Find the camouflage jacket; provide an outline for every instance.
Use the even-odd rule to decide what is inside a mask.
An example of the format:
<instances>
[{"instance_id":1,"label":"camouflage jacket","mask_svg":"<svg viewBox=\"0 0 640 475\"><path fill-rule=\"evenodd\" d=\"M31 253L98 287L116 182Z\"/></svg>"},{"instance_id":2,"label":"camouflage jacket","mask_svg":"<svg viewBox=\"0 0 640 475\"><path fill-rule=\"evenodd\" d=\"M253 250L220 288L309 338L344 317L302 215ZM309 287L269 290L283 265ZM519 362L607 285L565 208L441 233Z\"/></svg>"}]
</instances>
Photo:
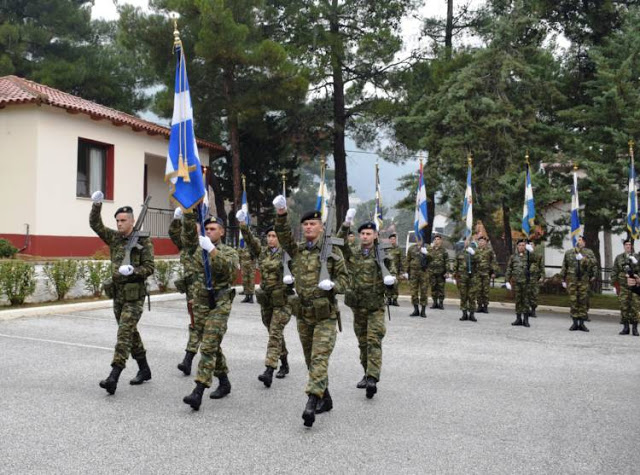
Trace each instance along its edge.
<instances>
[{"instance_id":1,"label":"camouflage jacket","mask_svg":"<svg viewBox=\"0 0 640 475\"><path fill-rule=\"evenodd\" d=\"M539 267L539 262L534 253L530 253L526 251L523 254L516 253L511 256L508 262L505 277L505 281L514 281L518 283L531 283L535 282L540 278L541 274Z\"/></svg>"},{"instance_id":2,"label":"camouflage jacket","mask_svg":"<svg viewBox=\"0 0 640 475\"><path fill-rule=\"evenodd\" d=\"M284 254L284 250L280 247L271 249L267 246L261 246L259 241L251 232L244 222L240 227L249 250L254 255L258 256L258 264L261 275L261 279L260 288L267 291L271 291L279 289L286 290L288 286L283 283L284 269L283 270Z\"/></svg>"},{"instance_id":3,"label":"camouflage jacket","mask_svg":"<svg viewBox=\"0 0 640 475\"><path fill-rule=\"evenodd\" d=\"M576 258L577 253L575 249L571 249L565 252L565 253L562 265L561 274L563 280L576 280L582 282L587 282L592 278L596 277L597 266L593 259L584 253L582 253L583 259L579 261Z\"/></svg>"},{"instance_id":4,"label":"camouflage jacket","mask_svg":"<svg viewBox=\"0 0 640 475\"><path fill-rule=\"evenodd\" d=\"M477 262L477 269L479 275L485 275L497 274L500 270L497 264L497 259L495 253L492 249L487 246L483 248L478 247L475 249L476 253L475 255Z\"/></svg>"},{"instance_id":5,"label":"camouflage jacket","mask_svg":"<svg viewBox=\"0 0 640 475\"><path fill-rule=\"evenodd\" d=\"M429 254L432 258L430 265L430 272L434 275L443 275L449 272L449 259L448 252L441 246L437 248L432 246L429 250Z\"/></svg>"},{"instance_id":6,"label":"camouflage jacket","mask_svg":"<svg viewBox=\"0 0 640 475\"><path fill-rule=\"evenodd\" d=\"M335 285L333 289L329 291L321 290L318 286L321 267L320 259L322 239L322 235L309 246L305 243L295 243L287 218L287 214L276 216L275 230L282 248L289 254L292 260L293 273L296 277L295 282L295 288L303 305L308 305L313 300L319 298L328 298L330 302L335 302L335 294L344 293L348 286L349 276L342 253L337 246L333 246L333 251L327 262L327 266L331 280Z\"/></svg>"},{"instance_id":7,"label":"camouflage jacket","mask_svg":"<svg viewBox=\"0 0 640 475\"><path fill-rule=\"evenodd\" d=\"M458 281L467 279L472 277L477 274L477 252L473 256L469 254L466 250L463 250L457 254L454 261L453 270L455 277Z\"/></svg>"},{"instance_id":8,"label":"camouflage jacket","mask_svg":"<svg viewBox=\"0 0 640 475\"><path fill-rule=\"evenodd\" d=\"M403 262L402 249L396 245L386 250L387 256L392 260L394 265L396 269L397 274L402 274L404 269Z\"/></svg>"},{"instance_id":9,"label":"camouflage jacket","mask_svg":"<svg viewBox=\"0 0 640 475\"><path fill-rule=\"evenodd\" d=\"M180 255L180 263L182 266L182 277L187 288L187 296L191 297L190 288L195 280L194 276L199 270L197 261L195 256L196 252L203 252L197 245L195 248L186 248L182 239L183 227L183 223L182 219L173 219L170 225L168 233L173 243L179 249Z\"/></svg>"},{"instance_id":10,"label":"camouflage jacket","mask_svg":"<svg viewBox=\"0 0 640 475\"><path fill-rule=\"evenodd\" d=\"M238 253L240 266L243 268L248 268L255 267L255 263L256 257L260 254L253 251L248 244L246 234L247 232L251 233L249 229L245 224L243 229L242 225L241 228L245 242L245 248L238 248L237 253Z\"/></svg>"},{"instance_id":11,"label":"camouflage jacket","mask_svg":"<svg viewBox=\"0 0 640 475\"><path fill-rule=\"evenodd\" d=\"M154 257L152 241L149 237L140 238L138 242L142 249L134 248L131 252L131 264L134 269L133 274L129 276L124 276L120 274L118 270L125 256L125 247L128 242L128 238L121 235L116 231L105 226L101 218L102 203L93 203L89 219L91 229L108 245L110 250L111 268L112 279L114 284L121 285L128 283L139 283L143 285L145 280L154 273Z\"/></svg>"},{"instance_id":12,"label":"camouflage jacket","mask_svg":"<svg viewBox=\"0 0 640 475\"><path fill-rule=\"evenodd\" d=\"M420 252L421 246L417 244L414 244L409 247L406 258L406 266L407 272L409 276L417 274L420 272L430 270L430 264L433 259L429 252L426 256Z\"/></svg>"},{"instance_id":13,"label":"camouflage jacket","mask_svg":"<svg viewBox=\"0 0 640 475\"><path fill-rule=\"evenodd\" d=\"M612 269L611 276L611 280L612 284L621 285L619 286L627 287L627 269L631 270L635 274L640 273L640 260L637 255L634 255L639 262L639 264L633 264L629 259L630 255L626 253L622 253L615 258Z\"/></svg>"}]
</instances>

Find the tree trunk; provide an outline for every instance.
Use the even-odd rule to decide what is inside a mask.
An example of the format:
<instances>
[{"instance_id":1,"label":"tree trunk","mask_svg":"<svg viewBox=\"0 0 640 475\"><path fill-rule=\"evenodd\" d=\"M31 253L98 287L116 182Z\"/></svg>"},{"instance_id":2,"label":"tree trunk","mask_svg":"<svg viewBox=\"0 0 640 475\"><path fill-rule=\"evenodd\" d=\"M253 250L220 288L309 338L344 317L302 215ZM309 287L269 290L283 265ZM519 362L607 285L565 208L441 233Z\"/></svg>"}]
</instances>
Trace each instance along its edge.
<instances>
[{"instance_id":1,"label":"tree trunk","mask_svg":"<svg viewBox=\"0 0 640 475\"><path fill-rule=\"evenodd\" d=\"M505 268L510 256L511 256L513 247L512 243L510 222L510 209L503 200L502 206L503 216L503 226L502 233L504 237L502 239L496 235L490 234L489 237L493 249L496 254L497 260L503 270Z\"/></svg>"},{"instance_id":2,"label":"tree trunk","mask_svg":"<svg viewBox=\"0 0 640 475\"><path fill-rule=\"evenodd\" d=\"M425 238L427 243L430 244L432 240L432 235L434 226L435 214L435 191L428 194L427 199L428 223L425 232Z\"/></svg>"},{"instance_id":3,"label":"tree trunk","mask_svg":"<svg viewBox=\"0 0 640 475\"><path fill-rule=\"evenodd\" d=\"M229 136L231 152L232 168L233 200L235 209L239 209L241 205L242 190L241 185L240 154L239 129L238 113L237 113L234 102L234 76L233 67L230 67L224 71L224 93L227 104L228 118Z\"/></svg>"},{"instance_id":4,"label":"tree trunk","mask_svg":"<svg viewBox=\"0 0 640 475\"><path fill-rule=\"evenodd\" d=\"M447 60L450 60L452 56L452 48L453 26L453 0L447 0L447 13L445 31L445 56Z\"/></svg>"}]
</instances>

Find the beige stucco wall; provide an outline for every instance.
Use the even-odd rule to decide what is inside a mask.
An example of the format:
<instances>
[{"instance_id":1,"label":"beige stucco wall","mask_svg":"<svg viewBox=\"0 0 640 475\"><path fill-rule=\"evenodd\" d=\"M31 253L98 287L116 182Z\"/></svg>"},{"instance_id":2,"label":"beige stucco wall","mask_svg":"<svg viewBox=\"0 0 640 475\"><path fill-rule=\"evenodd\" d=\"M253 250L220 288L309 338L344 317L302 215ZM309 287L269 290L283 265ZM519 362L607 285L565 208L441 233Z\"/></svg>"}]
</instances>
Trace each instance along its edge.
<instances>
[{"instance_id":1,"label":"beige stucco wall","mask_svg":"<svg viewBox=\"0 0 640 475\"><path fill-rule=\"evenodd\" d=\"M145 163L147 166L147 192L152 198L150 202L151 207L167 209L171 209L174 207L170 204L169 195L169 185L164 181L164 177L166 165L166 156L158 156L147 154L145 158Z\"/></svg>"}]
</instances>

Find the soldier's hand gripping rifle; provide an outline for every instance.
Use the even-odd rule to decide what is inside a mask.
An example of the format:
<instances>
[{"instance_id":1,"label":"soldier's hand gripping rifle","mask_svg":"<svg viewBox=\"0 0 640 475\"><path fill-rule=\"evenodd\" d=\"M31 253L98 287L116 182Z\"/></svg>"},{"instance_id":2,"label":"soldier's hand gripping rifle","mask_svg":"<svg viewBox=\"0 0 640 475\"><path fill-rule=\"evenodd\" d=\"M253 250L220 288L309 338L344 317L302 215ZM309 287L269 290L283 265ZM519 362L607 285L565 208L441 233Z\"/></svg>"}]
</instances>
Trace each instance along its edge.
<instances>
[{"instance_id":1,"label":"soldier's hand gripping rifle","mask_svg":"<svg viewBox=\"0 0 640 475\"><path fill-rule=\"evenodd\" d=\"M134 248L142 250L143 246L139 242L140 237L149 237L151 233L141 231L148 209L149 203L152 197L148 195L143 203L141 211L137 219L132 231L128 237L128 241L124 248L125 252L125 255L121 265L131 265L131 253ZM147 290L145 284L145 290L148 300L148 308L151 309L150 304L150 295Z\"/></svg>"},{"instance_id":2,"label":"soldier's hand gripping rifle","mask_svg":"<svg viewBox=\"0 0 640 475\"><path fill-rule=\"evenodd\" d=\"M386 266L384 262L386 258L386 250L392 247L390 244L381 244L377 238L376 238L374 242L374 253L376 262L381 272L383 280L388 276L392 275ZM390 308L388 299L386 299L386 305L388 314L389 322L391 319Z\"/></svg>"},{"instance_id":3,"label":"soldier's hand gripping rifle","mask_svg":"<svg viewBox=\"0 0 640 475\"><path fill-rule=\"evenodd\" d=\"M322 238L320 258L321 269L318 284L324 280L332 280L327 267L328 259L332 253L332 247L335 245L340 246L344 245L344 240L333 236L333 208L335 195L332 195L326 207L327 219L324 226L324 232ZM339 312L337 318L339 330L342 333L342 324Z\"/></svg>"},{"instance_id":4,"label":"soldier's hand gripping rifle","mask_svg":"<svg viewBox=\"0 0 640 475\"><path fill-rule=\"evenodd\" d=\"M294 282L294 278L289 265L291 261L291 257L287 252L283 250L283 282L292 288Z\"/></svg>"}]
</instances>

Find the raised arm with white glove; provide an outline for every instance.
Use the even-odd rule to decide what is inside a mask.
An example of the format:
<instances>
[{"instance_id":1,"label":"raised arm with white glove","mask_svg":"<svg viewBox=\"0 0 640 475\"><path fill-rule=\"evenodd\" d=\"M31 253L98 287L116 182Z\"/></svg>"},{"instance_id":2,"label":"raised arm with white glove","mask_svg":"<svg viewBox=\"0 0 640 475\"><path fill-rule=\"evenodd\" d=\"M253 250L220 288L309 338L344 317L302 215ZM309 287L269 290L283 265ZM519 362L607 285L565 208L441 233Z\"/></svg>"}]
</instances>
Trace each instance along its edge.
<instances>
[{"instance_id":1,"label":"raised arm with white glove","mask_svg":"<svg viewBox=\"0 0 640 475\"><path fill-rule=\"evenodd\" d=\"M198 236L199 242L200 247L209 253L215 250L215 246L212 242L208 236Z\"/></svg>"},{"instance_id":2,"label":"raised arm with white glove","mask_svg":"<svg viewBox=\"0 0 640 475\"><path fill-rule=\"evenodd\" d=\"M529 253L534 252L534 249L532 245L530 244L526 244L525 248Z\"/></svg>"},{"instance_id":3,"label":"raised arm with white glove","mask_svg":"<svg viewBox=\"0 0 640 475\"><path fill-rule=\"evenodd\" d=\"M356 210L353 208L349 208L346 214L345 219L344 221L349 225L353 224L354 218L355 218Z\"/></svg>"},{"instance_id":4,"label":"raised arm with white glove","mask_svg":"<svg viewBox=\"0 0 640 475\"><path fill-rule=\"evenodd\" d=\"M183 215L183 212L181 208L179 207L175 209L174 212L173 218L176 219L181 219Z\"/></svg>"},{"instance_id":5,"label":"raised arm with white glove","mask_svg":"<svg viewBox=\"0 0 640 475\"><path fill-rule=\"evenodd\" d=\"M103 192L98 190L99 191L95 191L91 196L92 201L95 203L102 203L104 196Z\"/></svg>"},{"instance_id":6,"label":"raised arm with white glove","mask_svg":"<svg viewBox=\"0 0 640 475\"><path fill-rule=\"evenodd\" d=\"M245 223L246 221L247 216L246 212L242 209L239 209L236 214L236 218L239 223ZM285 205L286 207L286 202Z\"/></svg>"},{"instance_id":7,"label":"raised arm with white glove","mask_svg":"<svg viewBox=\"0 0 640 475\"><path fill-rule=\"evenodd\" d=\"M287 207L286 202L286 198L282 195L278 195L273 201L273 203L274 207L278 210L286 210Z\"/></svg>"}]
</instances>

